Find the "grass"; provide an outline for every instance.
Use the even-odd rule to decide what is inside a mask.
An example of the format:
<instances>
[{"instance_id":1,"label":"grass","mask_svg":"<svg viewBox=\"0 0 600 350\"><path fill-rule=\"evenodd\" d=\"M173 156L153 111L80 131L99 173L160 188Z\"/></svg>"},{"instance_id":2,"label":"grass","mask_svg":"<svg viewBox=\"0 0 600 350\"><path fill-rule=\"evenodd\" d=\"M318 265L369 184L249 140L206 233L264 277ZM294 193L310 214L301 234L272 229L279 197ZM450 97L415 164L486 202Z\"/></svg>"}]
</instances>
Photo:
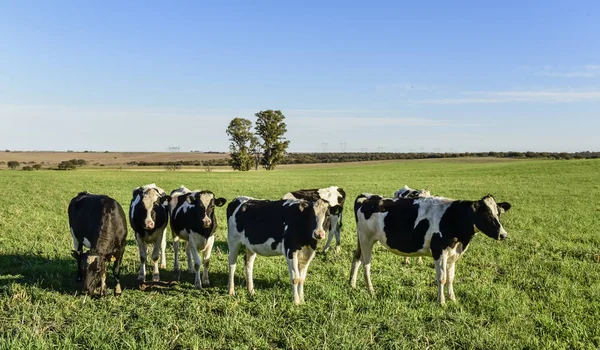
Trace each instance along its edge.
<instances>
[{"instance_id":1,"label":"grass","mask_svg":"<svg viewBox=\"0 0 600 350\"><path fill-rule=\"evenodd\" d=\"M207 348L214 349L276 348L297 349L330 348L357 349L434 348L489 349L536 348L571 349L600 347L600 202L600 161L533 161L504 162L405 162L279 170L259 173L194 173L105 171L37 172L0 171L0 292L0 348ZM133 187L153 182L169 191L183 184L190 188L206 188L230 200L239 194L276 199L289 190L339 185L348 193L340 253L319 254L309 268L305 304L296 308L292 303L287 269L283 258L258 257L254 270L256 295L250 298L244 287L242 255L238 260L235 298L226 294L227 258L225 208L218 208L219 227L210 270L211 287L195 291L193 275L182 273L181 282L166 288L135 289L139 255L130 229L124 263L123 296L92 300L78 293L79 286L73 282L75 263L70 254L71 244L66 211L69 200L80 190L109 194L127 208ZM488 193L514 206L502 219L510 239L499 243L479 234L457 266L455 286L458 302L442 307L436 302L433 261L427 257L422 265L404 265L402 259L376 246L371 273L377 295L372 297L367 293L361 271L356 291L348 286L351 256L355 243L355 228L351 202L361 192L390 194L405 184L457 199L477 199ZM161 272L162 281L174 280L171 235L167 249L168 269ZM114 282L108 275L109 288ZM182 253L182 267L187 266Z\"/></svg>"}]
</instances>

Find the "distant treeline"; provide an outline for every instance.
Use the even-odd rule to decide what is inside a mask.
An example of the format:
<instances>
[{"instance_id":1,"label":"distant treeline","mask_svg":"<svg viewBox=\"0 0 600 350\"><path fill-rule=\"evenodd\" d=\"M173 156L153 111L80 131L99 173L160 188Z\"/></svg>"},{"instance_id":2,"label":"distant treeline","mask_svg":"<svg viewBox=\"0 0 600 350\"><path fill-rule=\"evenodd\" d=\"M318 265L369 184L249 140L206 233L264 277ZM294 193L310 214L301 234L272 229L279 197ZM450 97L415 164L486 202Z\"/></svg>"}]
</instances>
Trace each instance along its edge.
<instances>
[{"instance_id":1,"label":"distant treeline","mask_svg":"<svg viewBox=\"0 0 600 350\"><path fill-rule=\"evenodd\" d=\"M379 152L375 153L357 152L353 153L349 152L345 153L288 153L281 163L284 164L336 163L349 162L389 160L414 159L430 159L476 157L483 157L533 159L533 158L546 159L589 159L600 158L600 152L578 152L574 153L560 152L512 152L485 152L443 153L383 153ZM210 160L164 161L158 162L134 161L127 163L128 165L147 166L229 166L229 159L212 159Z\"/></svg>"},{"instance_id":2,"label":"distant treeline","mask_svg":"<svg viewBox=\"0 0 600 350\"><path fill-rule=\"evenodd\" d=\"M228 159L212 159L208 160L190 160L182 161L184 160L176 161L161 161L157 162L137 161L132 161L127 163L127 165L148 166L229 166Z\"/></svg>"},{"instance_id":3,"label":"distant treeline","mask_svg":"<svg viewBox=\"0 0 600 350\"><path fill-rule=\"evenodd\" d=\"M283 164L331 163L367 161L388 160L415 159L457 158L470 157L520 158L523 159L529 158L552 159L589 159L600 158L600 152L588 152L590 151L572 153L562 152L558 153L548 152L485 152L443 153L383 153L379 152L375 153L358 152L352 153L289 153L282 163Z\"/></svg>"}]
</instances>

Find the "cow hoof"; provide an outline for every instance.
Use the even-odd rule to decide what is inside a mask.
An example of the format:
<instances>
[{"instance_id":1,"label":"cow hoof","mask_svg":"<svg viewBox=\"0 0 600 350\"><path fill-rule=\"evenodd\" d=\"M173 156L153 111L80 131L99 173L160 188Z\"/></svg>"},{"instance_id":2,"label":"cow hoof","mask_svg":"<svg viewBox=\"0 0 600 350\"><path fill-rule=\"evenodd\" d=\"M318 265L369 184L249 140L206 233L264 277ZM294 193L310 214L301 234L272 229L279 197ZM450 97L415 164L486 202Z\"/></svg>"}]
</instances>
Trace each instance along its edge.
<instances>
[{"instance_id":1,"label":"cow hoof","mask_svg":"<svg viewBox=\"0 0 600 350\"><path fill-rule=\"evenodd\" d=\"M235 296L235 291L232 289L228 291L228 294L231 296Z\"/></svg>"},{"instance_id":2,"label":"cow hoof","mask_svg":"<svg viewBox=\"0 0 600 350\"><path fill-rule=\"evenodd\" d=\"M339 246L336 246L334 251L336 254L340 253L341 249L341 246L337 245Z\"/></svg>"},{"instance_id":3,"label":"cow hoof","mask_svg":"<svg viewBox=\"0 0 600 350\"><path fill-rule=\"evenodd\" d=\"M162 269L166 269L167 268L166 264L161 264L160 267Z\"/></svg>"},{"instance_id":4,"label":"cow hoof","mask_svg":"<svg viewBox=\"0 0 600 350\"><path fill-rule=\"evenodd\" d=\"M152 281L155 282L159 282L160 280L159 275L157 274L155 275L153 275Z\"/></svg>"},{"instance_id":5,"label":"cow hoof","mask_svg":"<svg viewBox=\"0 0 600 350\"><path fill-rule=\"evenodd\" d=\"M322 252L324 253L322 254L326 254L329 250L329 247L325 247Z\"/></svg>"},{"instance_id":6,"label":"cow hoof","mask_svg":"<svg viewBox=\"0 0 600 350\"><path fill-rule=\"evenodd\" d=\"M208 281L203 281L202 284L203 287L208 287L210 286L210 282L207 280Z\"/></svg>"},{"instance_id":7,"label":"cow hoof","mask_svg":"<svg viewBox=\"0 0 600 350\"><path fill-rule=\"evenodd\" d=\"M114 294L114 295L118 297L119 296L121 296L122 292L121 287L122 286L118 285L115 287Z\"/></svg>"}]
</instances>

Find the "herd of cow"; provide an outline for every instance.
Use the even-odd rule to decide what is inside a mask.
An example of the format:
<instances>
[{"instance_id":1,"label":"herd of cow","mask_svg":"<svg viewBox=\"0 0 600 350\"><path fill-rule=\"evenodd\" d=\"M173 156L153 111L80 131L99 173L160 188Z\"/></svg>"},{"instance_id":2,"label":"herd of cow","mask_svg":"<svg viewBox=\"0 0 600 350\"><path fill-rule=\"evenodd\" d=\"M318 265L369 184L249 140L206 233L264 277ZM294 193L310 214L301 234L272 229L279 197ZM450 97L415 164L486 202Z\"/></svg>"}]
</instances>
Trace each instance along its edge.
<instances>
[{"instance_id":1,"label":"herd of cow","mask_svg":"<svg viewBox=\"0 0 600 350\"><path fill-rule=\"evenodd\" d=\"M491 194L475 201L449 199L441 196L433 196L426 190L414 190L404 186L390 198L364 193L355 198L354 209L357 232L357 245L351 266L350 285L355 288L358 268L363 264L365 282L370 292L375 293L369 276L373 244L378 241L393 253L409 257L433 256L435 264L439 303L445 303L444 287L447 283L449 299L455 301L453 286L456 262L467 249L472 237L479 231L492 238L499 240L506 238L507 234L499 220L499 216L511 208L509 203L497 203ZM268 256L284 255L291 279L293 303L304 303L303 289L309 264L315 256L318 241L324 239L328 230L329 236L323 250L328 251L334 235L339 248L344 206L346 195L342 188L333 186L328 188L289 192L278 200L265 200L242 196L235 198L226 208L228 230L229 266L228 293L234 295L234 276L239 248L242 244L246 247L245 262L246 285L249 293L253 294L253 265L257 255ZM215 207L223 207L227 201L208 190L189 191L184 185L168 194L154 183L134 189L128 217L139 248L140 263L138 280L143 286L146 276L147 244L154 244L151 259L153 266L153 281L159 281L159 254L161 268L166 268L166 229L169 222L173 236L174 270L179 271L179 242L184 239L189 273L195 273L195 288L209 285L208 269L217 226ZM105 267L107 261L113 261L113 274L115 281L115 295L121 295L120 266L126 246L127 226L124 210L118 202L108 196L81 192L71 200L68 209L69 223L74 246L73 255L78 263L77 280L83 282L83 292L95 295L107 294Z\"/></svg>"}]
</instances>

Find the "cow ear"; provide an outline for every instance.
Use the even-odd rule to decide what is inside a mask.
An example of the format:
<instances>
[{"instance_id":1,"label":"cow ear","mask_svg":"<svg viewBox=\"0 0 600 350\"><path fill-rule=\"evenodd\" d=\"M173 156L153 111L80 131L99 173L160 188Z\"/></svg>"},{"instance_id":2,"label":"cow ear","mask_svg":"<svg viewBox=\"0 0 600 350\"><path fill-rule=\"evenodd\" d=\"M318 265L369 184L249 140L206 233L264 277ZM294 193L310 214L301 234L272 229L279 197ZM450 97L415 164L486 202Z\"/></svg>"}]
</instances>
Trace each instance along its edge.
<instances>
[{"instance_id":1,"label":"cow ear","mask_svg":"<svg viewBox=\"0 0 600 350\"><path fill-rule=\"evenodd\" d=\"M171 197L171 196L165 194L161 197L160 201L162 205L168 205L172 198Z\"/></svg>"},{"instance_id":2,"label":"cow ear","mask_svg":"<svg viewBox=\"0 0 600 350\"><path fill-rule=\"evenodd\" d=\"M338 206L331 207L330 210L330 215L340 215L343 209L341 206L337 205Z\"/></svg>"},{"instance_id":3,"label":"cow ear","mask_svg":"<svg viewBox=\"0 0 600 350\"><path fill-rule=\"evenodd\" d=\"M511 209L511 204L507 202L500 202L502 203L497 203L497 204L500 209L500 213L503 213Z\"/></svg>"},{"instance_id":4,"label":"cow ear","mask_svg":"<svg viewBox=\"0 0 600 350\"><path fill-rule=\"evenodd\" d=\"M215 201L215 205L219 207L222 207L227 201L226 199L221 197L222 198L216 198Z\"/></svg>"},{"instance_id":5,"label":"cow ear","mask_svg":"<svg viewBox=\"0 0 600 350\"><path fill-rule=\"evenodd\" d=\"M193 194L192 194L190 194L186 196L186 200L190 205L195 199Z\"/></svg>"},{"instance_id":6,"label":"cow ear","mask_svg":"<svg viewBox=\"0 0 600 350\"><path fill-rule=\"evenodd\" d=\"M140 191L140 187L138 187L134 189L132 193L132 197L134 197L134 198L138 195Z\"/></svg>"}]
</instances>

